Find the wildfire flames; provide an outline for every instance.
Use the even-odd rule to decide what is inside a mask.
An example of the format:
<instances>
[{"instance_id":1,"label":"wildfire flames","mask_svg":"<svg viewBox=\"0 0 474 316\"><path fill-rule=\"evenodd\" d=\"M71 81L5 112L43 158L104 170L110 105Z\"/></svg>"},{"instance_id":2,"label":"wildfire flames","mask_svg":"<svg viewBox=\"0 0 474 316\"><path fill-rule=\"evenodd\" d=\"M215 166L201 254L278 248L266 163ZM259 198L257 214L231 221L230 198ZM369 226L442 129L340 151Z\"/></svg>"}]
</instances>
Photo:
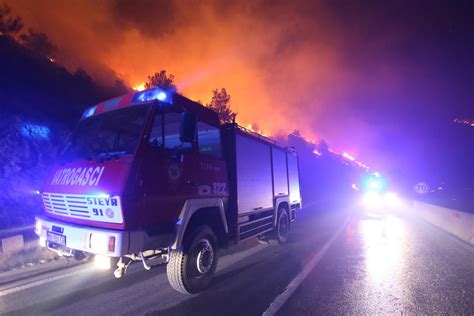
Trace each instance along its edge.
<instances>
[{"instance_id":1,"label":"wildfire flames","mask_svg":"<svg viewBox=\"0 0 474 316\"><path fill-rule=\"evenodd\" d=\"M395 117L411 117L413 104L430 104L430 109L440 105L441 100L452 100L444 80L457 73L443 61L438 61L436 56L450 56L458 50L437 44L440 38L457 39L457 32L468 29L450 20L453 16L416 2L408 8L401 2L388 6L377 2L361 5L355 2L342 6L330 2L301 0L289 1L175 1L171 0L143 1L106 0L102 1L57 0L43 1L23 0L7 1L13 13L21 16L25 26L45 33L58 50L53 61L74 71L80 67L98 81L112 86L118 78L137 91L143 90L148 76L163 69L174 76L179 91L189 98L207 104L211 99L213 89L225 88L231 96L231 108L237 114L237 122L242 125L259 126L256 131L262 134L285 135L297 129L305 139L324 139L333 146L358 155L363 152L364 156L390 160L397 148L383 157L378 150L385 136L396 135L402 129L406 138L420 134L415 125L407 123L402 127ZM412 150L418 151L423 146L402 142ZM443 51L433 56L433 47ZM410 44L419 53L411 54ZM424 12L424 19L419 20L419 12Z\"/></svg>"},{"instance_id":2,"label":"wildfire flames","mask_svg":"<svg viewBox=\"0 0 474 316\"><path fill-rule=\"evenodd\" d=\"M141 83L139 84L134 86L131 88L135 91L141 91L145 90L145 83Z\"/></svg>"},{"instance_id":3,"label":"wildfire flames","mask_svg":"<svg viewBox=\"0 0 474 316\"><path fill-rule=\"evenodd\" d=\"M97 80L112 85L117 77L121 79L134 90L141 91L145 88L144 82L148 76L162 69L175 75L177 87L186 97L206 103L210 101L212 89L224 87L230 93L232 110L238 113L237 121L244 125L257 123L260 128L256 131L266 135L284 133L297 129L306 137L317 138L318 130L311 127L320 114L318 95L307 95L316 85L323 91L333 77L338 64L331 49L315 44L307 45L292 35L294 44L284 44L290 39L285 26L278 23L271 23L273 15L255 12L264 12L268 9L264 3L246 4L221 4L211 1L194 6L184 2L157 2L135 3L109 0L98 3L83 1L47 1L19 1L11 4L14 13L21 16L25 24L46 33L50 39L59 49L54 61L63 64L72 70L82 67ZM295 19L302 11L288 8L283 4L277 14ZM301 16L299 20L304 24L310 23L310 16ZM317 36L327 37L326 32L320 31ZM304 108L293 106L297 104L305 104ZM301 29L292 30L298 33Z\"/></svg>"}]
</instances>

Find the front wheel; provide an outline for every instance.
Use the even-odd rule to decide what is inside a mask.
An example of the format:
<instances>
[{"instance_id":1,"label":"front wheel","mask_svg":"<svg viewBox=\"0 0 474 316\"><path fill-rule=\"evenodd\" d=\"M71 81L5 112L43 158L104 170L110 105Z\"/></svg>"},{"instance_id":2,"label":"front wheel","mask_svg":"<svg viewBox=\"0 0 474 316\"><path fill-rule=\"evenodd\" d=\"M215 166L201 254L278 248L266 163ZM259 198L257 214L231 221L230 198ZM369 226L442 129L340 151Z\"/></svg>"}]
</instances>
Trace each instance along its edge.
<instances>
[{"instance_id":1,"label":"front wheel","mask_svg":"<svg viewBox=\"0 0 474 316\"><path fill-rule=\"evenodd\" d=\"M170 259L167 266L167 274L169 282L174 289L182 293L189 294L197 293L205 289L210 283L216 270L218 259L218 254L217 239L211 228L205 224L196 228L183 242L183 248L171 251Z\"/></svg>"}]
</instances>

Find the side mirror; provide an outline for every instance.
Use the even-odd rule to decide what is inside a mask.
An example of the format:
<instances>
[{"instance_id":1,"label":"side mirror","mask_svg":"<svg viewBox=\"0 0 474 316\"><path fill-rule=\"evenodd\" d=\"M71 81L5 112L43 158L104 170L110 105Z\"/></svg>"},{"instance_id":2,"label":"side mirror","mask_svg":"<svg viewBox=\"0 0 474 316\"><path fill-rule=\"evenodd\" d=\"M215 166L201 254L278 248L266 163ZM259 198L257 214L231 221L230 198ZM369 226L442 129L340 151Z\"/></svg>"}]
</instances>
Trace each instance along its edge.
<instances>
[{"instance_id":1,"label":"side mirror","mask_svg":"<svg viewBox=\"0 0 474 316\"><path fill-rule=\"evenodd\" d=\"M189 112L184 112L181 114L180 125L180 141L184 143L185 142L193 142L195 138L196 131L197 117L195 113Z\"/></svg>"}]
</instances>

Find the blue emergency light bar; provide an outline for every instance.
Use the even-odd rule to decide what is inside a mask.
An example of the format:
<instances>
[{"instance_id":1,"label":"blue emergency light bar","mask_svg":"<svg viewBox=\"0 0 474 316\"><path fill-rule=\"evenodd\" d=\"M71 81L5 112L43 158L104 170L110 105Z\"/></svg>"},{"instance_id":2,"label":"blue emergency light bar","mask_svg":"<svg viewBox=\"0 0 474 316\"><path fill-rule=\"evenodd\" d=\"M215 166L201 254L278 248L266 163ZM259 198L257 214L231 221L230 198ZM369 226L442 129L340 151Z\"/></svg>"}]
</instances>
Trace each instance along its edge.
<instances>
[{"instance_id":1,"label":"blue emergency light bar","mask_svg":"<svg viewBox=\"0 0 474 316\"><path fill-rule=\"evenodd\" d=\"M168 91L164 90L160 88L156 88L148 90L147 90L135 93L134 97L133 95L132 103L138 102L142 102L154 100L157 100L165 103L172 104L172 93Z\"/></svg>"},{"instance_id":2,"label":"blue emergency light bar","mask_svg":"<svg viewBox=\"0 0 474 316\"><path fill-rule=\"evenodd\" d=\"M148 101L157 100L165 103L172 104L172 93L168 91L164 90L160 88L156 88L134 93L131 103L145 102ZM97 106L93 106L86 109L83 113L81 120L88 118L94 115L97 108ZM105 104L104 109L109 109L118 105L122 98L116 98Z\"/></svg>"},{"instance_id":3,"label":"blue emergency light bar","mask_svg":"<svg viewBox=\"0 0 474 316\"><path fill-rule=\"evenodd\" d=\"M94 115L94 114L96 110L97 106L93 106L89 108L88 108L84 111L82 116L80 120L85 119L93 115Z\"/></svg>"}]
</instances>

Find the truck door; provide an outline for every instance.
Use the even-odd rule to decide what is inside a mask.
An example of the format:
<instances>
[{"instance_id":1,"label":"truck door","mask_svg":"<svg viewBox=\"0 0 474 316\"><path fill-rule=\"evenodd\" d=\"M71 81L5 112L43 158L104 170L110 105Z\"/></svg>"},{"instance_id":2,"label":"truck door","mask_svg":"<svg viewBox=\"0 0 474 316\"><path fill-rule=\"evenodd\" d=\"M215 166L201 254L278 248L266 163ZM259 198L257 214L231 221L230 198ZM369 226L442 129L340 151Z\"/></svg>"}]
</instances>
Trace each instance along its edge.
<instances>
[{"instance_id":1,"label":"truck door","mask_svg":"<svg viewBox=\"0 0 474 316\"><path fill-rule=\"evenodd\" d=\"M197 188L192 184L195 182L194 175L197 168L198 155L195 142L189 143L184 143L180 141L180 127L181 113L170 111L163 111L156 109L155 111L148 141L148 148L146 156L144 160L143 177L144 181L144 189L146 197L146 209L143 220L143 223L147 225L160 224L173 224L177 217L185 200L197 194Z\"/></svg>"}]
</instances>

